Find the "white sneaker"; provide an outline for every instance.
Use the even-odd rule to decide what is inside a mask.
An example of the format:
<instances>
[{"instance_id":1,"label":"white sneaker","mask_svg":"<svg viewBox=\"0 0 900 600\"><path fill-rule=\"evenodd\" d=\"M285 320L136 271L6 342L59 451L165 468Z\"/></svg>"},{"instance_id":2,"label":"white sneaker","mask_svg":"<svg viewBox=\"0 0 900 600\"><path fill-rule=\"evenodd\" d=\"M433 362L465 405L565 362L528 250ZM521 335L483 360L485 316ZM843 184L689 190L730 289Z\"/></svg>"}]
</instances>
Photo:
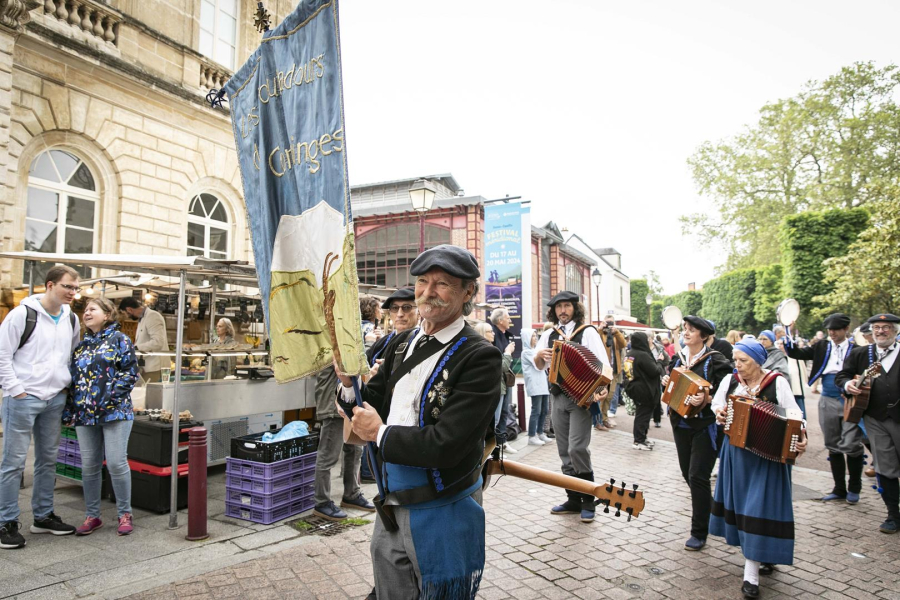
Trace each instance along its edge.
<instances>
[{"instance_id":1,"label":"white sneaker","mask_svg":"<svg viewBox=\"0 0 900 600\"><path fill-rule=\"evenodd\" d=\"M651 447L651 448L655 446L655 441L651 439L648 438L645 443L647 445Z\"/></svg>"},{"instance_id":2,"label":"white sneaker","mask_svg":"<svg viewBox=\"0 0 900 600\"><path fill-rule=\"evenodd\" d=\"M511 447L508 443L504 443L502 447L503 451L506 453L513 454L518 453L516 452L518 451Z\"/></svg>"},{"instance_id":3,"label":"white sneaker","mask_svg":"<svg viewBox=\"0 0 900 600\"><path fill-rule=\"evenodd\" d=\"M541 441L545 443L545 444L550 442L552 440L545 433L541 432L538 436Z\"/></svg>"},{"instance_id":4,"label":"white sneaker","mask_svg":"<svg viewBox=\"0 0 900 600\"><path fill-rule=\"evenodd\" d=\"M652 451L652 447L645 444L638 443L634 443L636 444L633 444L633 449L637 450L646 451Z\"/></svg>"},{"instance_id":5,"label":"white sneaker","mask_svg":"<svg viewBox=\"0 0 900 600\"><path fill-rule=\"evenodd\" d=\"M541 440L538 436L532 436L528 438L528 445L542 446L545 445L545 442Z\"/></svg>"}]
</instances>

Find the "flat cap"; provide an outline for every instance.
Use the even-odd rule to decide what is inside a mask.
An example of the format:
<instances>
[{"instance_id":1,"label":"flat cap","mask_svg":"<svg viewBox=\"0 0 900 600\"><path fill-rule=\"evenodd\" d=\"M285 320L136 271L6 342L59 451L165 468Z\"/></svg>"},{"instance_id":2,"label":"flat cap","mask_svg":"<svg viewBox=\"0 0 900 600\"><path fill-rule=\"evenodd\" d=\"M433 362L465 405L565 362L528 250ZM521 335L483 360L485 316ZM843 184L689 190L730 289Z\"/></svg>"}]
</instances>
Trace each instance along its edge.
<instances>
[{"instance_id":1,"label":"flat cap","mask_svg":"<svg viewBox=\"0 0 900 600\"><path fill-rule=\"evenodd\" d=\"M867 333L871 333L871 323L867 322L860 326L859 331L864 334Z\"/></svg>"},{"instance_id":2,"label":"flat cap","mask_svg":"<svg viewBox=\"0 0 900 600\"><path fill-rule=\"evenodd\" d=\"M889 313L884 313L873 316L866 322L870 324L879 323L900 323L900 317Z\"/></svg>"},{"instance_id":3,"label":"flat cap","mask_svg":"<svg viewBox=\"0 0 900 600\"><path fill-rule=\"evenodd\" d=\"M466 249L453 245L443 244L422 252L412 263L409 270L411 275L417 276L425 273L434 268L439 268L451 275L465 280L479 279L481 274L478 264L473 254Z\"/></svg>"},{"instance_id":4,"label":"flat cap","mask_svg":"<svg viewBox=\"0 0 900 600\"><path fill-rule=\"evenodd\" d=\"M580 300L580 296L574 292L568 291L562 291L553 297L547 304L548 307L552 307L561 302L568 302L575 303Z\"/></svg>"},{"instance_id":5,"label":"flat cap","mask_svg":"<svg viewBox=\"0 0 900 600\"><path fill-rule=\"evenodd\" d=\"M383 310L388 310L394 300L415 300L415 293L413 288L401 288L392 293L381 306Z\"/></svg>"},{"instance_id":6,"label":"flat cap","mask_svg":"<svg viewBox=\"0 0 900 600\"><path fill-rule=\"evenodd\" d=\"M715 328L710 321L693 315L688 315L683 318L683 321L691 324L696 329L704 333L711 335L715 334Z\"/></svg>"},{"instance_id":7,"label":"flat cap","mask_svg":"<svg viewBox=\"0 0 900 600\"><path fill-rule=\"evenodd\" d=\"M834 330L839 329L843 329L849 327L851 321L850 317L842 313L834 313L825 318L823 325L826 329L830 329Z\"/></svg>"}]
</instances>

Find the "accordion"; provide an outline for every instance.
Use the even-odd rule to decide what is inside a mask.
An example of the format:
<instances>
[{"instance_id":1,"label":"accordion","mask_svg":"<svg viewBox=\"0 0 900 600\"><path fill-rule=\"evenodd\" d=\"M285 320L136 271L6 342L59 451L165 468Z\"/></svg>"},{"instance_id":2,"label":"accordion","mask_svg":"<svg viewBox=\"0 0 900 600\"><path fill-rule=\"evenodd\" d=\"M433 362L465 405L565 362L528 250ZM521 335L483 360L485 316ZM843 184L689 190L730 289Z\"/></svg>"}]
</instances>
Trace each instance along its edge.
<instances>
[{"instance_id":1,"label":"accordion","mask_svg":"<svg viewBox=\"0 0 900 600\"><path fill-rule=\"evenodd\" d=\"M766 459L793 465L798 454L796 447L801 438L802 414L799 409L787 409L767 401L744 396L728 395L724 432L730 437L730 445L750 451Z\"/></svg>"},{"instance_id":2,"label":"accordion","mask_svg":"<svg viewBox=\"0 0 900 600\"><path fill-rule=\"evenodd\" d=\"M689 402L691 396L705 391L708 396L712 387L710 383L689 369L682 367L675 367L670 374L668 383L662 397L662 402L668 404L670 409L685 418L693 417L701 411L705 405L695 406Z\"/></svg>"},{"instance_id":3,"label":"accordion","mask_svg":"<svg viewBox=\"0 0 900 600\"><path fill-rule=\"evenodd\" d=\"M550 383L559 386L566 395L582 407L589 407L593 400L592 396L598 388L608 384L613 378L612 368L602 363L590 350L579 344L560 340L556 340L553 345L553 351L550 368L549 379Z\"/></svg>"}]
</instances>

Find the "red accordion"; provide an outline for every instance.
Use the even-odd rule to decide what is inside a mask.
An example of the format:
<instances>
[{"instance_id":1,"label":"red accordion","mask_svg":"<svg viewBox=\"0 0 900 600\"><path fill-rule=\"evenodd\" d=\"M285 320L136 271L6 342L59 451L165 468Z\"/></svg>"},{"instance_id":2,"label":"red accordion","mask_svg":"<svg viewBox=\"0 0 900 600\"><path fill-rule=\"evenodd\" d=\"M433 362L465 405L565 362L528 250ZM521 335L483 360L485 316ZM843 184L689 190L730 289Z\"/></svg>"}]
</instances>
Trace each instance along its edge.
<instances>
[{"instance_id":1,"label":"red accordion","mask_svg":"<svg viewBox=\"0 0 900 600\"><path fill-rule=\"evenodd\" d=\"M796 445L801 440L802 414L799 409L787 409L767 401L745 396L728 395L724 431L729 437L731 446L745 449L769 460L793 465L798 455Z\"/></svg>"},{"instance_id":2,"label":"red accordion","mask_svg":"<svg viewBox=\"0 0 900 600\"><path fill-rule=\"evenodd\" d=\"M603 363L587 348L577 343L560 340L556 340L553 345L553 351L549 375L549 383L558 385L565 394L582 407L588 407L593 401L593 394L599 388L609 383L613 377L612 369Z\"/></svg>"}]
</instances>

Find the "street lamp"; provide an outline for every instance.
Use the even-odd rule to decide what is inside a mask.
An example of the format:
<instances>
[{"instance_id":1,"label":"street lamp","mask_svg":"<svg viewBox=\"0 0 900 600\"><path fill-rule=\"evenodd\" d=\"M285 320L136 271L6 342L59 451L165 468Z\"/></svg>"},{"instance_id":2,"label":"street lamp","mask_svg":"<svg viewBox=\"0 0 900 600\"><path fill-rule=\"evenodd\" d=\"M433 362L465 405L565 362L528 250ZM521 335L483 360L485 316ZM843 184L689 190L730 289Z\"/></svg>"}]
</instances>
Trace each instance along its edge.
<instances>
[{"instance_id":1,"label":"street lamp","mask_svg":"<svg viewBox=\"0 0 900 600\"><path fill-rule=\"evenodd\" d=\"M599 291L599 286L601 282L602 274L596 266L592 273L591 277L593 282L595 286L595 300L597 304L597 321L599 324L600 316Z\"/></svg>"},{"instance_id":2,"label":"street lamp","mask_svg":"<svg viewBox=\"0 0 900 600\"><path fill-rule=\"evenodd\" d=\"M652 328L652 306L653 298L652 294L648 293L645 298L646 303L648 307L648 326Z\"/></svg>"},{"instance_id":3,"label":"street lamp","mask_svg":"<svg viewBox=\"0 0 900 600\"><path fill-rule=\"evenodd\" d=\"M409 189L409 196L414 210L419 213L419 253L423 253L425 238L424 234L425 228L425 215L433 206L436 191L433 185L430 181L420 179L415 181Z\"/></svg>"}]
</instances>

